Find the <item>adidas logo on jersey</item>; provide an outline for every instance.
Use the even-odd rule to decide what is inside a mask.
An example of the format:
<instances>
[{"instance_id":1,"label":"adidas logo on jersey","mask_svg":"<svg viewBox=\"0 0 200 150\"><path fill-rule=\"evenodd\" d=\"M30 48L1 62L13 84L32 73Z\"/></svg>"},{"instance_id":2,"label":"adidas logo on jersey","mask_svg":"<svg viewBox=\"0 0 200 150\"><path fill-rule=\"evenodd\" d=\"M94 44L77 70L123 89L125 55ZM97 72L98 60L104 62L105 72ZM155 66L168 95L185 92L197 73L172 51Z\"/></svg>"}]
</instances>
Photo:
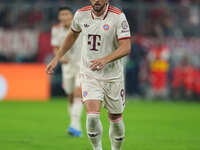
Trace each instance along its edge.
<instances>
[{"instance_id":1,"label":"adidas logo on jersey","mask_svg":"<svg viewBox=\"0 0 200 150\"><path fill-rule=\"evenodd\" d=\"M87 28L90 26L88 24L84 24L84 27Z\"/></svg>"}]
</instances>

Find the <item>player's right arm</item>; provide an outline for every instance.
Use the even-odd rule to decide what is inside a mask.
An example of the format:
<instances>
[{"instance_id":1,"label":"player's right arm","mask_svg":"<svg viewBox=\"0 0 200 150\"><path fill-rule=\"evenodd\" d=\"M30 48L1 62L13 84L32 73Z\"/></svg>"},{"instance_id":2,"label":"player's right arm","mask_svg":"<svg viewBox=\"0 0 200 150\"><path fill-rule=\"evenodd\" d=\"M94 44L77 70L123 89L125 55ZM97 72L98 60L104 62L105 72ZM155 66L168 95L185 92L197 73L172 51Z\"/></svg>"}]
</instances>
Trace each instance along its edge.
<instances>
[{"instance_id":1,"label":"player's right arm","mask_svg":"<svg viewBox=\"0 0 200 150\"><path fill-rule=\"evenodd\" d=\"M68 59L64 57L63 56L60 60L61 63L66 64L68 63ZM55 56L56 54L59 50L59 47L53 47L53 52Z\"/></svg>"},{"instance_id":2,"label":"player's right arm","mask_svg":"<svg viewBox=\"0 0 200 150\"><path fill-rule=\"evenodd\" d=\"M56 54L56 53L59 49L59 47L53 47L53 52L55 56Z\"/></svg>"},{"instance_id":3,"label":"player's right arm","mask_svg":"<svg viewBox=\"0 0 200 150\"><path fill-rule=\"evenodd\" d=\"M67 51L72 47L79 35L79 33L78 32L70 31L69 32L62 45L56 53L55 57L52 60L47 66L46 68L46 72L49 74L51 74L55 71L53 71L56 66L61 58L62 58Z\"/></svg>"},{"instance_id":4,"label":"player's right arm","mask_svg":"<svg viewBox=\"0 0 200 150\"><path fill-rule=\"evenodd\" d=\"M77 39L79 35L79 34L81 31L81 27L79 25L78 13L76 13L73 20L71 28L73 30L70 30L62 45L56 53L55 57L52 60L47 66L46 68L46 72L49 74L52 74L54 69L58 63L60 59L61 58L63 57L66 52L67 54L67 50L68 52L69 50L73 45Z\"/></svg>"}]
</instances>

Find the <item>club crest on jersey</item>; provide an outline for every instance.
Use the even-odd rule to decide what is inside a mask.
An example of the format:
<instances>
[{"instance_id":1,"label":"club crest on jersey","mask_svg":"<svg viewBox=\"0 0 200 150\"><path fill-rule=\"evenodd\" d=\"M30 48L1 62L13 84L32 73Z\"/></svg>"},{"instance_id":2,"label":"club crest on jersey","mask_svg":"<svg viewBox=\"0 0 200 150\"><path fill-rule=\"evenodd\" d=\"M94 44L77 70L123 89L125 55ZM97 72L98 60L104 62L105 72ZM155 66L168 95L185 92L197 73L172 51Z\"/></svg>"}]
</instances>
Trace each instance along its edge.
<instances>
[{"instance_id":1,"label":"club crest on jersey","mask_svg":"<svg viewBox=\"0 0 200 150\"><path fill-rule=\"evenodd\" d=\"M105 31L109 30L109 28L110 28L108 24L105 24L103 27Z\"/></svg>"},{"instance_id":2,"label":"club crest on jersey","mask_svg":"<svg viewBox=\"0 0 200 150\"><path fill-rule=\"evenodd\" d=\"M83 91L83 97L87 97L88 93L87 91Z\"/></svg>"}]
</instances>

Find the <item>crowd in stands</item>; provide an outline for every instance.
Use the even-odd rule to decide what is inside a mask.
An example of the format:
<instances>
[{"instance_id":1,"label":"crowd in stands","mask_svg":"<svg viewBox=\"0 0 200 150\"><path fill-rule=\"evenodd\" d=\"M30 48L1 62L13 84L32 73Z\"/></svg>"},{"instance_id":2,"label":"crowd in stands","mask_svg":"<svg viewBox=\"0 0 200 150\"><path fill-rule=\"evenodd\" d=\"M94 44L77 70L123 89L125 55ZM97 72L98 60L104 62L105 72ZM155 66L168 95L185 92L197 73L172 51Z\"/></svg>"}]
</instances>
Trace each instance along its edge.
<instances>
[{"instance_id":1,"label":"crowd in stands","mask_svg":"<svg viewBox=\"0 0 200 150\"><path fill-rule=\"evenodd\" d=\"M155 97L167 99L167 98L192 100L193 99L200 99L200 47L198 47L196 52L193 51L191 45L185 48L177 46L181 43L183 47L189 45L188 41L180 39L178 43L174 42L174 44L170 46L169 42L165 41L172 41L175 39L173 38L160 39L156 38L149 39L146 37L134 36L134 42L132 46L132 50L127 63L126 68L126 88L129 95L137 96L141 96L145 97L149 99L154 99ZM199 45L196 42L195 46ZM197 41L200 42L200 40Z\"/></svg>"}]
</instances>

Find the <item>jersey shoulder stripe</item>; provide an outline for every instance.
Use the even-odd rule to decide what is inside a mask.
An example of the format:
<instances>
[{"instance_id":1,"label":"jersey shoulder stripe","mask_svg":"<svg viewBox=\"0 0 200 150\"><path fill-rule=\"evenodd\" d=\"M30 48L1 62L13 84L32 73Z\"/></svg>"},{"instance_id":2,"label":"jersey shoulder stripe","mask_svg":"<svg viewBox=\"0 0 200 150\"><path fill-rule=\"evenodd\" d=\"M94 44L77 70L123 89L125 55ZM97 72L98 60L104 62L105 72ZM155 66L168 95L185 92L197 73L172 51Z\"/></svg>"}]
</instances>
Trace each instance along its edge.
<instances>
[{"instance_id":1,"label":"jersey shoulder stripe","mask_svg":"<svg viewBox=\"0 0 200 150\"><path fill-rule=\"evenodd\" d=\"M108 9L112 11L114 12L121 13L123 12L119 9L116 9L111 7L111 8Z\"/></svg>"},{"instance_id":2,"label":"jersey shoulder stripe","mask_svg":"<svg viewBox=\"0 0 200 150\"><path fill-rule=\"evenodd\" d=\"M112 6L110 6L108 10L111 12L119 15L123 13L122 12L119 8Z\"/></svg>"},{"instance_id":3,"label":"jersey shoulder stripe","mask_svg":"<svg viewBox=\"0 0 200 150\"><path fill-rule=\"evenodd\" d=\"M92 6L88 5L90 6L86 6L78 10L81 11L88 11L92 9Z\"/></svg>"},{"instance_id":4,"label":"jersey shoulder stripe","mask_svg":"<svg viewBox=\"0 0 200 150\"><path fill-rule=\"evenodd\" d=\"M108 8L119 11L121 12L122 11L118 8L114 6L110 5L110 7Z\"/></svg>"},{"instance_id":5,"label":"jersey shoulder stripe","mask_svg":"<svg viewBox=\"0 0 200 150\"><path fill-rule=\"evenodd\" d=\"M123 13L122 12L118 12L110 10L108 11L119 15Z\"/></svg>"}]
</instances>

